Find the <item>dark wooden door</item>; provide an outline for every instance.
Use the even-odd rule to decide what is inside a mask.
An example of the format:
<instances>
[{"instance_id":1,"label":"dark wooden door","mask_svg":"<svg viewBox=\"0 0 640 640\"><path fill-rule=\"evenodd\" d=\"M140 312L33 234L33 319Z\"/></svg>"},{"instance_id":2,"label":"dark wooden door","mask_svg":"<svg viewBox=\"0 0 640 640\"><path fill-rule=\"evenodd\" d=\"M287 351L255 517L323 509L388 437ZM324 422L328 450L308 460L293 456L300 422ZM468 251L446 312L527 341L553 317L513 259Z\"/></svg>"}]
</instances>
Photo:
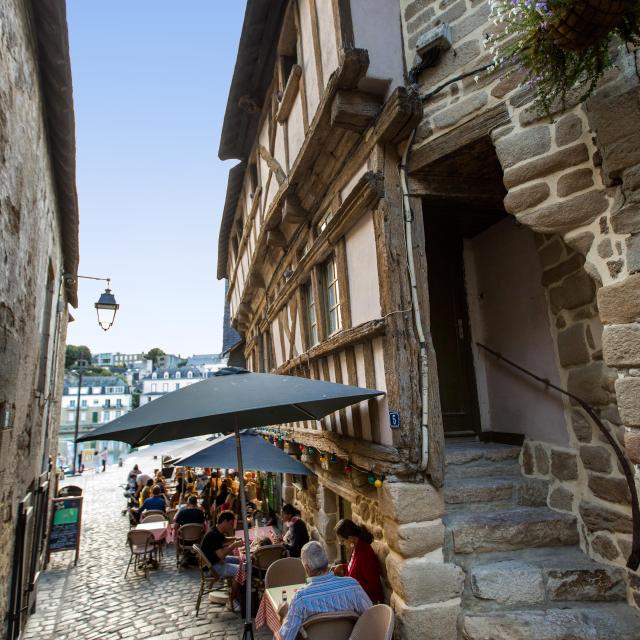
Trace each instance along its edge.
<instances>
[{"instance_id":1,"label":"dark wooden door","mask_svg":"<svg viewBox=\"0 0 640 640\"><path fill-rule=\"evenodd\" d=\"M437 361L440 395L445 435L468 434L480 431L479 416L471 343L464 276L462 235L449 216L425 215L425 229L428 269L428 281L430 304L430 325Z\"/></svg>"}]
</instances>

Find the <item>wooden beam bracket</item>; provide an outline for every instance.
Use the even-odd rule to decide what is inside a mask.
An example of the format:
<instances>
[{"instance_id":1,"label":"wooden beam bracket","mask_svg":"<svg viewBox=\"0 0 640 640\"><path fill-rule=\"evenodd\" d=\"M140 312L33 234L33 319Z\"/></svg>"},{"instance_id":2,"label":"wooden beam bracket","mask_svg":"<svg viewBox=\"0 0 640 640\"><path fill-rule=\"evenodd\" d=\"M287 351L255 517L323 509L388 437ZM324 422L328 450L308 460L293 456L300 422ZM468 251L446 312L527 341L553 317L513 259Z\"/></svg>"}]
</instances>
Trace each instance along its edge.
<instances>
[{"instance_id":1,"label":"wooden beam bracket","mask_svg":"<svg viewBox=\"0 0 640 640\"><path fill-rule=\"evenodd\" d=\"M353 91L339 90L333 101L331 111L331 125L351 130L360 133L366 129L378 114L381 108L381 99L377 96L360 91Z\"/></svg>"}]
</instances>

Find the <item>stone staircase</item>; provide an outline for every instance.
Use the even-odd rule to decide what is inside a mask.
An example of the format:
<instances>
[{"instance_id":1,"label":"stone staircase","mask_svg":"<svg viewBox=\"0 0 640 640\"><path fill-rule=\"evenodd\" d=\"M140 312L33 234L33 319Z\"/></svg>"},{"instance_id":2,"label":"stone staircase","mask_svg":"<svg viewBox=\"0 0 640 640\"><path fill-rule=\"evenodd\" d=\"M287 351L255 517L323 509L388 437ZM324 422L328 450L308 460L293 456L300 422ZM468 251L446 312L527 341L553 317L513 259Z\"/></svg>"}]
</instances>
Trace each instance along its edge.
<instances>
[{"instance_id":1,"label":"stone staircase","mask_svg":"<svg viewBox=\"0 0 640 640\"><path fill-rule=\"evenodd\" d=\"M445 559L460 566L465 574L459 637L468 640L640 640L640 612L626 605L626 587L623 569L595 563L579 549L575 517L554 511L546 506L547 487L545 482L521 476L519 461L520 447L464 440L448 442L446 447L445 518Z\"/></svg>"}]
</instances>

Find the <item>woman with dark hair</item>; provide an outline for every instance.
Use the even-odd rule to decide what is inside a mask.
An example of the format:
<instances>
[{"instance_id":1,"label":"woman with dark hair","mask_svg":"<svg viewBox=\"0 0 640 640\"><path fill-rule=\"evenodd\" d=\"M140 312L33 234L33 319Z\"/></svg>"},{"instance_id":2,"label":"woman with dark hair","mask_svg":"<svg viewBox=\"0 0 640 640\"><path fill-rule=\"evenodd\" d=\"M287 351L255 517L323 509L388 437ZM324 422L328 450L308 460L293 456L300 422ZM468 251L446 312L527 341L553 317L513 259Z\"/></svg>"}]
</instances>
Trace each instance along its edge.
<instances>
[{"instance_id":1,"label":"woman with dark hair","mask_svg":"<svg viewBox=\"0 0 640 640\"><path fill-rule=\"evenodd\" d=\"M281 508L281 517L288 529L284 537L284 546L288 552L290 557L295 557L299 559L302 547L309 541L309 536L306 525L300 517L300 511L288 503Z\"/></svg>"},{"instance_id":2,"label":"woman with dark hair","mask_svg":"<svg viewBox=\"0 0 640 640\"><path fill-rule=\"evenodd\" d=\"M357 580L374 604L383 602L384 598L380 575L380 568L378 559L371 545L373 537L366 527L357 525L351 519L342 519L336 525L335 532L339 542L352 550L345 572L342 564L342 571L336 570L337 574L342 573Z\"/></svg>"}]
</instances>

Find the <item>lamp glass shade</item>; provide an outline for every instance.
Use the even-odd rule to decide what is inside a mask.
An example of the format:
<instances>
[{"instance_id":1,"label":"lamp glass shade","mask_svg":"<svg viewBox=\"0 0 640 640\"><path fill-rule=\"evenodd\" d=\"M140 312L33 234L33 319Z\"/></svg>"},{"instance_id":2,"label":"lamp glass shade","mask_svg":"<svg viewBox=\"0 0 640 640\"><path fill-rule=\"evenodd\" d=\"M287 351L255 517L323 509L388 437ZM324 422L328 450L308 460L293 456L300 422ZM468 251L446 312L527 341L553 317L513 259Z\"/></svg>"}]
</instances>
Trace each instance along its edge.
<instances>
[{"instance_id":1,"label":"lamp glass shade","mask_svg":"<svg viewBox=\"0 0 640 640\"><path fill-rule=\"evenodd\" d=\"M99 326L106 332L113 324L119 306L109 288L107 288L104 293L102 293L98 301L94 305L97 311Z\"/></svg>"}]
</instances>

